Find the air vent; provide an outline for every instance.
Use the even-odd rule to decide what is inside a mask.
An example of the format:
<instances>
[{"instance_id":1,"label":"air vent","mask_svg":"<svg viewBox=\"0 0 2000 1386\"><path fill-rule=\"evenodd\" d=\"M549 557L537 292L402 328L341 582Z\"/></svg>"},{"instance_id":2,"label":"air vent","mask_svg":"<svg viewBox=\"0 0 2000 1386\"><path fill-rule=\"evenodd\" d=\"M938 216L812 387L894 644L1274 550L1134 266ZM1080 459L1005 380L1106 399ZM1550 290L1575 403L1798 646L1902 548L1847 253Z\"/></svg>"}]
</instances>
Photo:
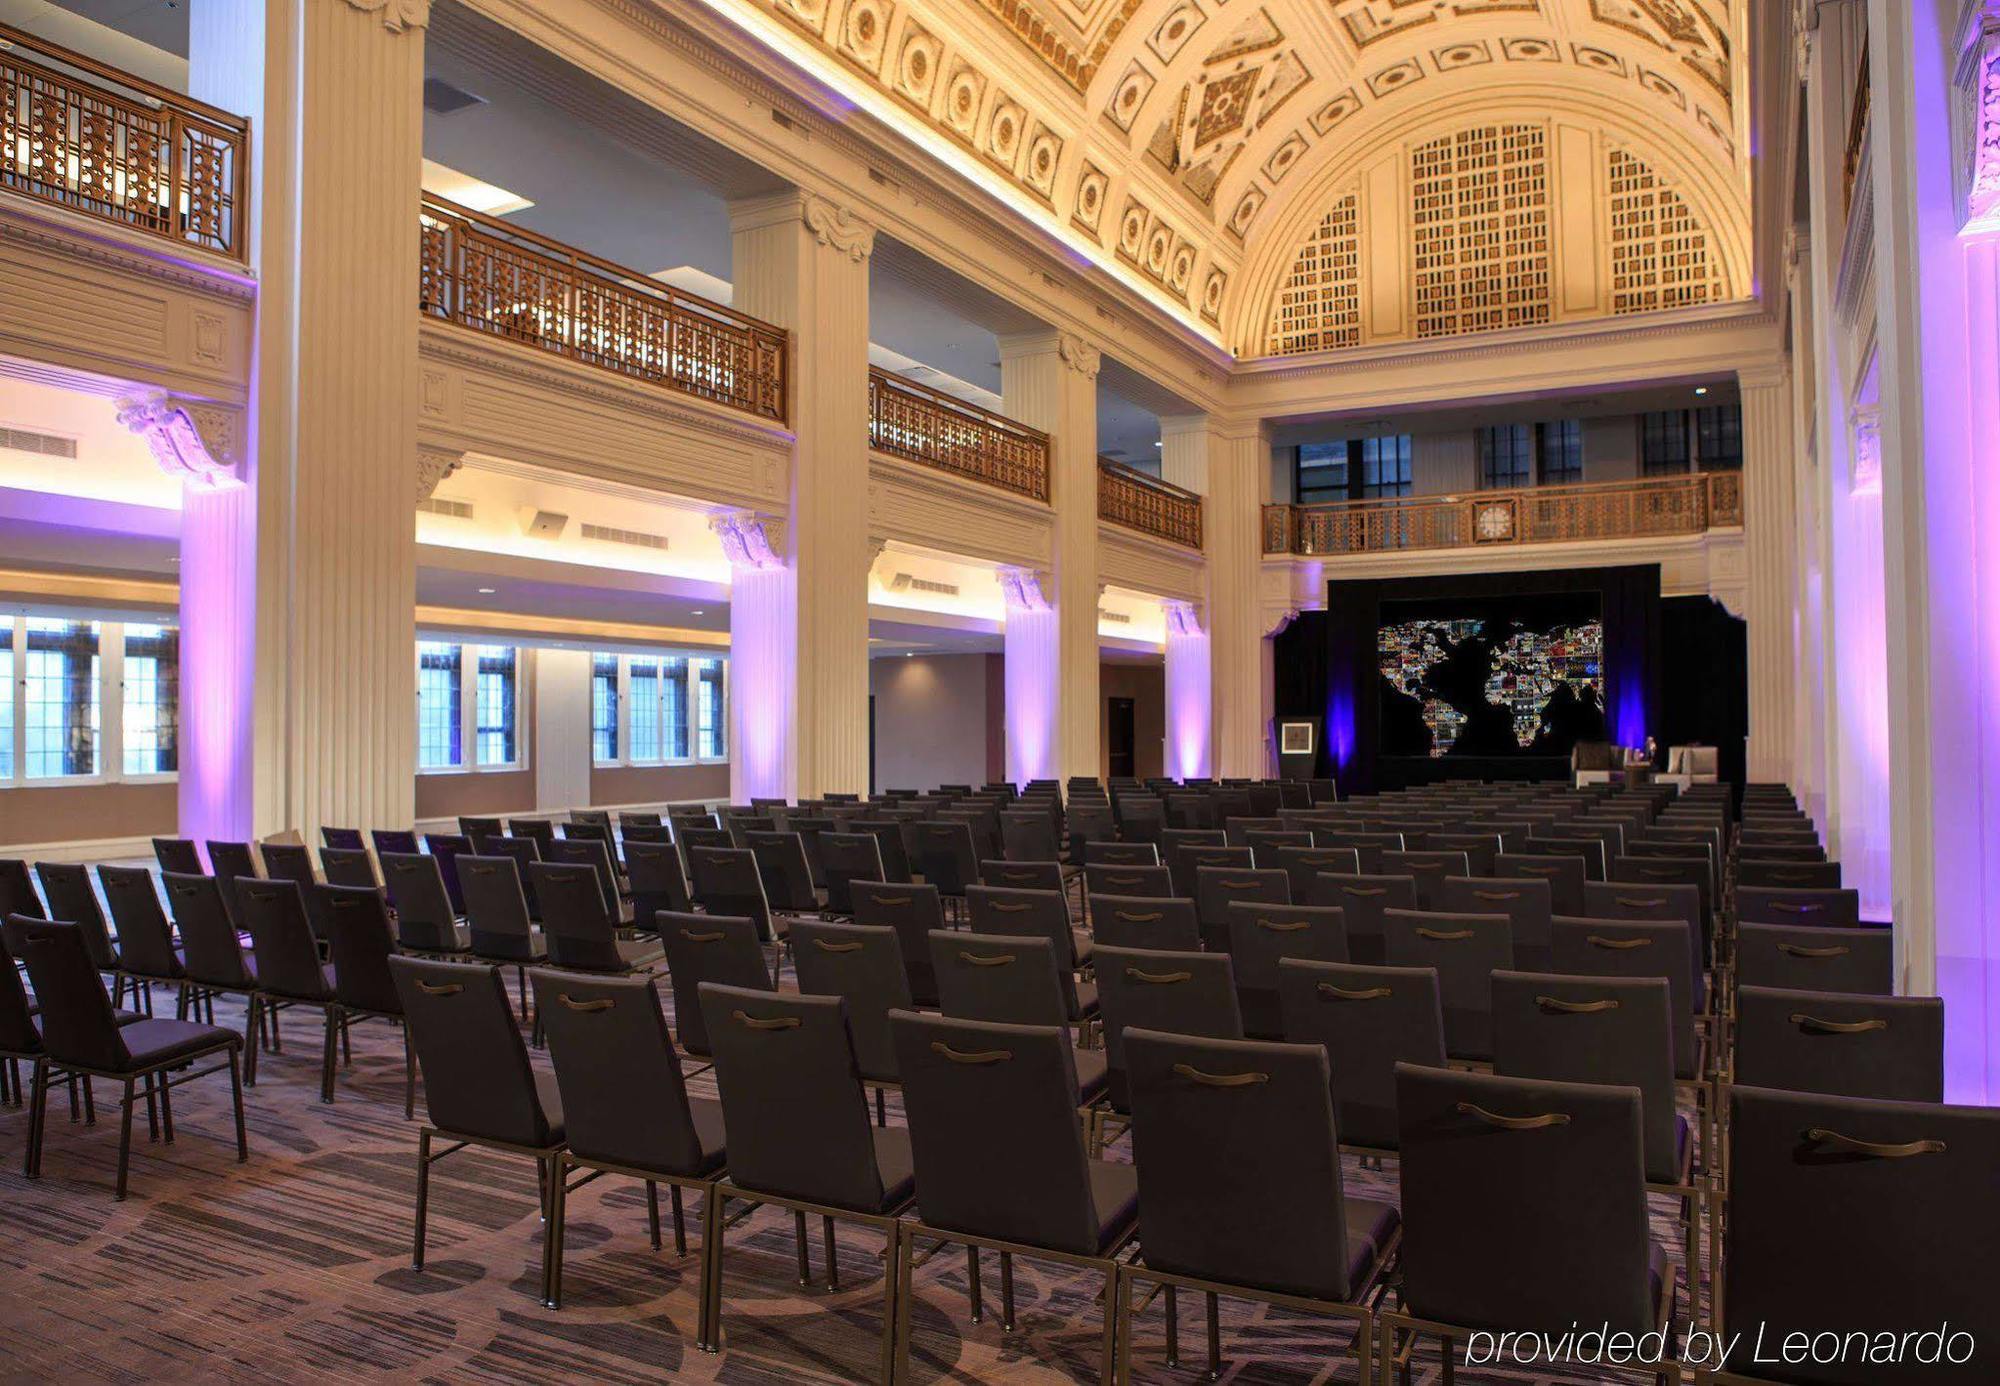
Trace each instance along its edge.
<instances>
[{"instance_id":1,"label":"air vent","mask_svg":"<svg viewBox=\"0 0 2000 1386\"><path fill-rule=\"evenodd\" d=\"M796 128L796 122L788 115L781 111L773 109L771 115L774 122L781 127L788 130Z\"/></svg>"},{"instance_id":2,"label":"air vent","mask_svg":"<svg viewBox=\"0 0 2000 1386\"><path fill-rule=\"evenodd\" d=\"M1129 624L1133 621L1131 615L1100 608L1098 614L1101 620L1116 624Z\"/></svg>"},{"instance_id":3,"label":"air vent","mask_svg":"<svg viewBox=\"0 0 2000 1386\"><path fill-rule=\"evenodd\" d=\"M416 505L416 511L462 519L472 519L475 507L469 502L432 497L419 500Z\"/></svg>"},{"instance_id":4,"label":"air vent","mask_svg":"<svg viewBox=\"0 0 2000 1386\"><path fill-rule=\"evenodd\" d=\"M469 107L486 104L487 99L464 90L436 77L425 78L423 86L423 105L427 110L440 115L450 114Z\"/></svg>"},{"instance_id":5,"label":"air vent","mask_svg":"<svg viewBox=\"0 0 2000 1386\"><path fill-rule=\"evenodd\" d=\"M669 548L668 538L663 535L583 523L580 532L583 539L661 550Z\"/></svg>"},{"instance_id":6,"label":"air vent","mask_svg":"<svg viewBox=\"0 0 2000 1386\"><path fill-rule=\"evenodd\" d=\"M522 530L526 536L553 542L560 539L569 521L569 517L564 514L536 509L524 509L521 513Z\"/></svg>"},{"instance_id":7,"label":"air vent","mask_svg":"<svg viewBox=\"0 0 2000 1386\"><path fill-rule=\"evenodd\" d=\"M0 448L74 460L77 456L77 441L73 438L14 428L0 427Z\"/></svg>"},{"instance_id":8,"label":"air vent","mask_svg":"<svg viewBox=\"0 0 2000 1386\"><path fill-rule=\"evenodd\" d=\"M906 572L899 572L894 575L889 584L891 590L924 592L953 597L959 595L960 587L955 584L927 580Z\"/></svg>"}]
</instances>

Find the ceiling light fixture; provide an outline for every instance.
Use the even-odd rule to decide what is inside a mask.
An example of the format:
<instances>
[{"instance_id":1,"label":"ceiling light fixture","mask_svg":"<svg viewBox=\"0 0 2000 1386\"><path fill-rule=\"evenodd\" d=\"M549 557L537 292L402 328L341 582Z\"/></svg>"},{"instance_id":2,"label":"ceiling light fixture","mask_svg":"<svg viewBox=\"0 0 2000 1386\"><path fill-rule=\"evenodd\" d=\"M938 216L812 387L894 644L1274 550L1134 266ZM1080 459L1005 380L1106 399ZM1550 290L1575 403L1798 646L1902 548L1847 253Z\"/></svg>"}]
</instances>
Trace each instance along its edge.
<instances>
[{"instance_id":1,"label":"ceiling light fixture","mask_svg":"<svg viewBox=\"0 0 2000 1386\"><path fill-rule=\"evenodd\" d=\"M693 616L701 616L705 614L704 609L694 609L689 613Z\"/></svg>"},{"instance_id":2,"label":"ceiling light fixture","mask_svg":"<svg viewBox=\"0 0 2000 1386\"><path fill-rule=\"evenodd\" d=\"M497 589L490 587L481 587L477 589L479 595L492 595L496 593Z\"/></svg>"},{"instance_id":3,"label":"ceiling light fixture","mask_svg":"<svg viewBox=\"0 0 2000 1386\"><path fill-rule=\"evenodd\" d=\"M511 191L431 160L422 160L421 185L424 191L445 198L476 211L496 216L503 216L533 207L534 201Z\"/></svg>"},{"instance_id":4,"label":"ceiling light fixture","mask_svg":"<svg viewBox=\"0 0 2000 1386\"><path fill-rule=\"evenodd\" d=\"M1695 387L1694 394L1699 397L1705 397L1709 392L1709 387L1703 386Z\"/></svg>"}]
</instances>

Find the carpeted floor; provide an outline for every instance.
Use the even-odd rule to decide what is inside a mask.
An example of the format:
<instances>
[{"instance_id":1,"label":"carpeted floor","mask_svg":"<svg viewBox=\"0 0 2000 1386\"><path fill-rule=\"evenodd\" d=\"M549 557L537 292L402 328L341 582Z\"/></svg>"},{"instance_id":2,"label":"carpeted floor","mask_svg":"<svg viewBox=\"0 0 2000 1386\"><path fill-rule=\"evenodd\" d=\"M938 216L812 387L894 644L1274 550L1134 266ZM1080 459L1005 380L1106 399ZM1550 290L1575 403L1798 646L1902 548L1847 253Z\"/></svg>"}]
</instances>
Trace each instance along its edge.
<instances>
[{"instance_id":1,"label":"carpeted floor","mask_svg":"<svg viewBox=\"0 0 2000 1386\"><path fill-rule=\"evenodd\" d=\"M284 1053L262 1055L259 1086L246 1092L251 1161L235 1163L226 1078L204 1079L176 1091L174 1144L147 1143L143 1110L136 1123L130 1198L115 1203L116 1105L104 1101L95 1127L71 1121L60 1093L52 1104L41 1180L21 1177L26 1109L0 1109L0 1380L48 1382L418 1381L433 1382L818 1382L874 1379L881 1303L879 1239L859 1228L840 1232L841 1291L827 1293L815 1222L812 1288L798 1285L790 1216L760 1209L728 1235L723 1352L711 1356L693 1348L699 1249L683 1260L648 1245L643 1185L607 1176L570 1198L563 1310L538 1304L540 1235L532 1164L470 1149L435 1167L426 1269L410 1270L416 1128L402 1120L401 1036L378 1022L355 1027L353 1064L341 1072L336 1105L318 1103L318 1027L291 1019ZM986 1320L968 1322L964 1254L954 1249L917 1271L913 1348L917 1381L1048 1382L1095 1379L1100 1327L1094 1277L1017 1262L1018 1330L1001 1333L997 1265L985 1257ZM1225 1381L1358 1383L1344 1327L1303 1314L1224 1304ZM1165 1369L1161 1305L1136 1319L1137 1375L1144 1380L1197 1382L1204 1366L1199 1297L1182 1299L1182 1368ZM1351 1157L1346 1171L1354 1190L1393 1198L1395 1172L1362 1171ZM1458 1381L1573 1382L1601 1379L1459 1369ZM1656 1236L1674 1246L1669 1207L1656 1199ZM242 1008L217 1002L216 1020L241 1027ZM1435 1353L1419 1358L1417 1381L1439 1378ZM713 1096L706 1075L692 1089Z\"/></svg>"}]
</instances>

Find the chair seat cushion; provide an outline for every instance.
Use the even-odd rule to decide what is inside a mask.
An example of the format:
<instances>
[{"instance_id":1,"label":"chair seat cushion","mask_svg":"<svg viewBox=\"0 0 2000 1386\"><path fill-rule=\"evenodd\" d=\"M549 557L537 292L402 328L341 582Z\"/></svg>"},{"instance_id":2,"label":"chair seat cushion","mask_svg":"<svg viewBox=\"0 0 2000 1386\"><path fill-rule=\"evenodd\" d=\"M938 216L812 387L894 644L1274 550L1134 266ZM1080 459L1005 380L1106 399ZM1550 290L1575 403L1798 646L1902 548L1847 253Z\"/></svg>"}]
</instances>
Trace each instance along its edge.
<instances>
[{"instance_id":1,"label":"chair seat cushion","mask_svg":"<svg viewBox=\"0 0 2000 1386\"><path fill-rule=\"evenodd\" d=\"M538 1071L534 1075L535 1090L548 1134L545 1144L559 1144L565 1139L565 1122L559 1087L554 1072Z\"/></svg>"},{"instance_id":2,"label":"chair seat cushion","mask_svg":"<svg viewBox=\"0 0 2000 1386\"><path fill-rule=\"evenodd\" d=\"M1396 1205L1388 1201L1348 1196L1342 1200L1349 1258L1348 1281L1350 1287L1359 1287L1383 1253L1400 1224L1400 1212Z\"/></svg>"},{"instance_id":3,"label":"chair seat cushion","mask_svg":"<svg viewBox=\"0 0 2000 1386\"><path fill-rule=\"evenodd\" d=\"M526 936L486 933L472 935L471 946L474 956L482 961L509 963L541 962L547 955L547 941L537 932Z\"/></svg>"},{"instance_id":4,"label":"chair seat cushion","mask_svg":"<svg viewBox=\"0 0 2000 1386\"><path fill-rule=\"evenodd\" d=\"M1093 959L1093 944L1092 935L1085 930L1072 927L1071 932L1075 962L1080 966L1087 964Z\"/></svg>"},{"instance_id":5,"label":"chair seat cushion","mask_svg":"<svg viewBox=\"0 0 2000 1386\"><path fill-rule=\"evenodd\" d=\"M243 1038L234 1031L223 1027L165 1018L147 1018L122 1026L119 1032L131 1057L129 1067L142 1068L224 1047L240 1048Z\"/></svg>"},{"instance_id":6,"label":"chair seat cushion","mask_svg":"<svg viewBox=\"0 0 2000 1386\"><path fill-rule=\"evenodd\" d=\"M706 1174L720 1168L726 1160L726 1144L723 1111L720 1103L711 1099L690 1098L689 1103L690 1116L702 1150L700 1172Z\"/></svg>"},{"instance_id":7,"label":"chair seat cushion","mask_svg":"<svg viewBox=\"0 0 2000 1386\"><path fill-rule=\"evenodd\" d=\"M626 968L636 970L654 966L663 961L664 949L658 938L646 940L620 940L615 943L618 953Z\"/></svg>"},{"instance_id":8,"label":"chair seat cushion","mask_svg":"<svg viewBox=\"0 0 2000 1386\"><path fill-rule=\"evenodd\" d=\"M1095 981L1078 980L1075 984L1075 991L1077 1003L1077 1013L1071 1020L1095 1018L1099 1013L1098 987Z\"/></svg>"},{"instance_id":9,"label":"chair seat cushion","mask_svg":"<svg viewBox=\"0 0 2000 1386\"><path fill-rule=\"evenodd\" d=\"M1100 1255L1116 1244L1136 1219L1138 1208L1138 1171L1134 1165L1093 1159L1088 1162L1090 1189L1099 1229L1097 1251Z\"/></svg>"},{"instance_id":10,"label":"chair seat cushion","mask_svg":"<svg viewBox=\"0 0 2000 1386\"><path fill-rule=\"evenodd\" d=\"M900 1206L911 1197L915 1190L914 1159L908 1127L871 1127L874 1149L884 1195L881 1212Z\"/></svg>"},{"instance_id":11,"label":"chair seat cushion","mask_svg":"<svg viewBox=\"0 0 2000 1386\"><path fill-rule=\"evenodd\" d=\"M336 985L334 968L331 963L320 964L321 989L318 993L309 995L295 994L291 992L265 988L266 994L281 1000L290 1000L316 1002L332 1000L335 994Z\"/></svg>"},{"instance_id":12,"label":"chair seat cushion","mask_svg":"<svg viewBox=\"0 0 2000 1386\"><path fill-rule=\"evenodd\" d=\"M1108 1060L1104 1048L1087 1050L1079 1049L1073 1051L1080 1102L1087 1104L1106 1090L1108 1071Z\"/></svg>"}]
</instances>

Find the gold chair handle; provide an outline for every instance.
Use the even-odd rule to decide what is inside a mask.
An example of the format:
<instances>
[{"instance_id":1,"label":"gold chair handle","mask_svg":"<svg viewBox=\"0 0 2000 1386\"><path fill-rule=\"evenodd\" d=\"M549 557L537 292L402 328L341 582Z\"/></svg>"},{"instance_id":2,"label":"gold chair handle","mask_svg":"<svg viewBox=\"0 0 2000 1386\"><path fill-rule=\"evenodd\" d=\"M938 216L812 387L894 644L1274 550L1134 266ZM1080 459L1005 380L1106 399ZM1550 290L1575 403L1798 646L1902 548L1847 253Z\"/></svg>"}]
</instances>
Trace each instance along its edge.
<instances>
[{"instance_id":1,"label":"gold chair handle","mask_svg":"<svg viewBox=\"0 0 2000 1386\"><path fill-rule=\"evenodd\" d=\"M1664 906L1667 902L1662 898L1637 898L1615 897L1615 901L1620 907L1641 908L1656 908Z\"/></svg>"},{"instance_id":2,"label":"gold chair handle","mask_svg":"<svg viewBox=\"0 0 2000 1386\"><path fill-rule=\"evenodd\" d=\"M1647 938L1625 939L1614 939L1596 935L1588 935L1585 940L1591 945L1599 948L1615 950L1631 950L1644 948L1652 946L1652 940Z\"/></svg>"},{"instance_id":3,"label":"gold chair handle","mask_svg":"<svg viewBox=\"0 0 2000 1386\"><path fill-rule=\"evenodd\" d=\"M1880 1143L1866 1141L1824 1128L1811 1128L1803 1133L1806 1140L1826 1145L1844 1152L1868 1155L1877 1158L1896 1159L1946 1152L1946 1143L1933 1139L1922 1139L1905 1143Z\"/></svg>"},{"instance_id":4,"label":"gold chair handle","mask_svg":"<svg viewBox=\"0 0 2000 1386\"><path fill-rule=\"evenodd\" d=\"M1001 902L992 902L989 907L996 912L1013 914L1026 912L1032 908L1028 903L1017 903L1013 904Z\"/></svg>"},{"instance_id":5,"label":"gold chair handle","mask_svg":"<svg viewBox=\"0 0 2000 1386\"><path fill-rule=\"evenodd\" d=\"M766 1018L754 1017L739 1009L732 1012L732 1018L747 1028L764 1031L798 1028L803 1024L800 1018L791 1016Z\"/></svg>"},{"instance_id":6,"label":"gold chair handle","mask_svg":"<svg viewBox=\"0 0 2000 1386\"><path fill-rule=\"evenodd\" d=\"M1792 956L1810 959L1822 959L1849 955L1851 950L1846 946L1810 947L1781 942L1777 946L1780 951Z\"/></svg>"},{"instance_id":7,"label":"gold chair handle","mask_svg":"<svg viewBox=\"0 0 2000 1386\"><path fill-rule=\"evenodd\" d=\"M1260 883L1254 879L1225 879L1217 883L1228 889L1247 889L1257 887Z\"/></svg>"},{"instance_id":8,"label":"gold chair handle","mask_svg":"<svg viewBox=\"0 0 2000 1386\"><path fill-rule=\"evenodd\" d=\"M1788 1019L1806 1033L1829 1034L1854 1034L1885 1030L1889 1027L1887 1020L1877 1018L1852 1022L1842 1022L1829 1020L1803 1013L1792 1013Z\"/></svg>"},{"instance_id":9,"label":"gold chair handle","mask_svg":"<svg viewBox=\"0 0 2000 1386\"><path fill-rule=\"evenodd\" d=\"M876 897L870 896L870 904L882 908L907 906L910 902L910 897Z\"/></svg>"},{"instance_id":10,"label":"gold chair handle","mask_svg":"<svg viewBox=\"0 0 2000 1386\"><path fill-rule=\"evenodd\" d=\"M425 994L442 996L456 994L462 991L462 985L454 983L448 984L434 984L419 980L418 987Z\"/></svg>"},{"instance_id":11,"label":"gold chair handle","mask_svg":"<svg viewBox=\"0 0 2000 1386\"><path fill-rule=\"evenodd\" d=\"M1267 1083L1270 1077L1268 1073L1252 1071L1230 1074L1211 1074L1184 1063L1173 1064L1174 1073L1204 1086L1231 1088L1244 1087Z\"/></svg>"},{"instance_id":12,"label":"gold chair handle","mask_svg":"<svg viewBox=\"0 0 2000 1386\"><path fill-rule=\"evenodd\" d=\"M1274 932L1289 933L1304 931L1310 928L1310 921L1305 920L1287 921L1276 921L1259 917L1256 921L1258 927Z\"/></svg>"},{"instance_id":13,"label":"gold chair handle","mask_svg":"<svg viewBox=\"0 0 2000 1386\"><path fill-rule=\"evenodd\" d=\"M816 938L812 941L816 947L822 951L830 953L846 953L859 951L864 948L864 944L858 941L842 942L830 942L824 939Z\"/></svg>"},{"instance_id":14,"label":"gold chair handle","mask_svg":"<svg viewBox=\"0 0 2000 1386\"><path fill-rule=\"evenodd\" d=\"M1470 929L1457 931L1437 931L1426 928L1420 927L1415 930L1419 937L1436 941L1461 941L1475 937L1475 931Z\"/></svg>"},{"instance_id":15,"label":"gold chair handle","mask_svg":"<svg viewBox=\"0 0 2000 1386\"><path fill-rule=\"evenodd\" d=\"M1017 955L976 955L961 950L958 955L961 960L974 966L991 967L1007 965L1015 961Z\"/></svg>"},{"instance_id":16,"label":"gold chair handle","mask_svg":"<svg viewBox=\"0 0 2000 1386\"><path fill-rule=\"evenodd\" d=\"M615 1004L614 998L604 998L585 1001L578 1001L566 994L559 994L559 1000L562 1005L575 1012L588 1013L601 1012L612 1008Z\"/></svg>"},{"instance_id":17,"label":"gold chair handle","mask_svg":"<svg viewBox=\"0 0 2000 1386\"><path fill-rule=\"evenodd\" d=\"M1618 1009L1622 1003L1615 999L1603 999L1587 1002L1571 1002L1549 996L1537 996L1535 1000L1536 1005L1545 1012L1555 1014L1592 1014Z\"/></svg>"},{"instance_id":18,"label":"gold chair handle","mask_svg":"<svg viewBox=\"0 0 2000 1386\"><path fill-rule=\"evenodd\" d=\"M1820 913L1824 912L1825 906L1817 904L1795 904L1784 902L1773 902L1771 907L1778 910L1799 915Z\"/></svg>"},{"instance_id":19,"label":"gold chair handle","mask_svg":"<svg viewBox=\"0 0 2000 1386\"><path fill-rule=\"evenodd\" d=\"M1790 871L1774 871L1770 873L1775 879L1804 883L1811 879L1810 873Z\"/></svg>"},{"instance_id":20,"label":"gold chair handle","mask_svg":"<svg viewBox=\"0 0 2000 1386\"><path fill-rule=\"evenodd\" d=\"M1393 995L1392 987L1382 986L1360 990L1351 990L1338 987L1330 983L1320 982L1317 988L1321 994L1344 1001L1362 1001L1386 998Z\"/></svg>"},{"instance_id":21,"label":"gold chair handle","mask_svg":"<svg viewBox=\"0 0 2000 1386\"><path fill-rule=\"evenodd\" d=\"M1143 884L1145 878L1133 877L1120 877L1105 876L1105 883L1120 886L1129 886Z\"/></svg>"},{"instance_id":22,"label":"gold chair handle","mask_svg":"<svg viewBox=\"0 0 2000 1386\"><path fill-rule=\"evenodd\" d=\"M1524 865L1520 868L1532 875L1552 877L1561 873L1561 867Z\"/></svg>"},{"instance_id":23,"label":"gold chair handle","mask_svg":"<svg viewBox=\"0 0 2000 1386\"><path fill-rule=\"evenodd\" d=\"M1159 921L1164 917L1162 912L1155 912L1139 914L1118 910L1113 910L1114 917L1122 922L1139 923L1150 923Z\"/></svg>"},{"instance_id":24,"label":"gold chair handle","mask_svg":"<svg viewBox=\"0 0 2000 1386\"><path fill-rule=\"evenodd\" d=\"M1151 984L1177 984L1191 980L1192 973L1187 971L1160 974L1150 973L1135 967L1127 967L1125 971L1127 976L1135 980Z\"/></svg>"},{"instance_id":25,"label":"gold chair handle","mask_svg":"<svg viewBox=\"0 0 2000 1386\"><path fill-rule=\"evenodd\" d=\"M958 1050L940 1041L933 1041L930 1046L933 1051L955 1063L971 1065L986 1065L1011 1060L1012 1052L1004 1049L971 1052Z\"/></svg>"},{"instance_id":26,"label":"gold chair handle","mask_svg":"<svg viewBox=\"0 0 2000 1386\"><path fill-rule=\"evenodd\" d=\"M1359 898L1368 898L1384 896L1388 893L1387 888L1359 888L1342 886L1343 894Z\"/></svg>"},{"instance_id":27,"label":"gold chair handle","mask_svg":"<svg viewBox=\"0 0 2000 1386\"><path fill-rule=\"evenodd\" d=\"M723 940L725 935L722 931L697 933L687 929L680 930L684 938L692 942L705 943Z\"/></svg>"},{"instance_id":28,"label":"gold chair handle","mask_svg":"<svg viewBox=\"0 0 2000 1386\"><path fill-rule=\"evenodd\" d=\"M1458 1102L1455 1107L1458 1113L1472 1116L1492 1126L1511 1131L1525 1131L1567 1125L1571 1120L1570 1115L1559 1113L1548 1113L1525 1117L1513 1117L1501 1115L1469 1102Z\"/></svg>"}]
</instances>

